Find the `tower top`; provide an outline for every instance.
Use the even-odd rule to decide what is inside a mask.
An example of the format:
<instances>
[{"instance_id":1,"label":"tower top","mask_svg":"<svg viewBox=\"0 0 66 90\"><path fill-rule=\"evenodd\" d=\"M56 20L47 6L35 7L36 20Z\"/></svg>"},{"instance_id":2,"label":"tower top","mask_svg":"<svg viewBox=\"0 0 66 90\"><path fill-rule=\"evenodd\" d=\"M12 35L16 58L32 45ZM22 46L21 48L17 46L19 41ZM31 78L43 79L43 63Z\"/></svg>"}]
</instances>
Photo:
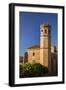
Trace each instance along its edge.
<instances>
[{"instance_id":1,"label":"tower top","mask_svg":"<svg viewBox=\"0 0 66 90\"><path fill-rule=\"evenodd\" d=\"M51 27L49 24L42 24L41 23L40 28Z\"/></svg>"}]
</instances>

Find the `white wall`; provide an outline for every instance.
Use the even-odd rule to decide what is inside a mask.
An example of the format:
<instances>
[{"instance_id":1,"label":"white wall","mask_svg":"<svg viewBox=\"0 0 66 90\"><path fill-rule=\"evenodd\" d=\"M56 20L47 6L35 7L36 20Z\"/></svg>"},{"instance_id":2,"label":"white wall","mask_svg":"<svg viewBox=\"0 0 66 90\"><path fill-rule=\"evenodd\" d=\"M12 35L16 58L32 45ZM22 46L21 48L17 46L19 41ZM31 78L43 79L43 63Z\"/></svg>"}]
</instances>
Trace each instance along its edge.
<instances>
[{"instance_id":1,"label":"white wall","mask_svg":"<svg viewBox=\"0 0 66 90\"><path fill-rule=\"evenodd\" d=\"M26 90L30 89L28 90L32 89L33 90L35 89L42 90L40 89L45 90L50 90L48 89L55 90L53 89L60 90L65 90L66 86L66 84L54 85L50 85L40 86L36 86L24 87L12 88L8 86L8 29L9 25L8 27L9 24L8 19L9 21L8 14L8 4L12 2L19 3L25 3L40 4L45 4L49 5L47 4L55 5L59 5L57 4L61 5L65 5L65 9L66 7L65 1L66 1L66 0L4 0L0 0L0 90L5 90L5 89L9 90L13 89L18 90L18 89L23 90L21 89L25 90L28 89Z\"/></svg>"}]
</instances>

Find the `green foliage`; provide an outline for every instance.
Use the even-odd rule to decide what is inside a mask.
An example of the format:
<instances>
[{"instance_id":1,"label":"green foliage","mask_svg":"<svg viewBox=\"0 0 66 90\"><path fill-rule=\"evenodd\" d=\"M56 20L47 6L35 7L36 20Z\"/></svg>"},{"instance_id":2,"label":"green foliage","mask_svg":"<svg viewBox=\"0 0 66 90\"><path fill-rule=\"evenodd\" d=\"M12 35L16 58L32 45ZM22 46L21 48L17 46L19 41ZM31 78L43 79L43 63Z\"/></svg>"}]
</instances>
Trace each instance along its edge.
<instances>
[{"instance_id":1,"label":"green foliage","mask_svg":"<svg viewBox=\"0 0 66 90\"><path fill-rule=\"evenodd\" d=\"M24 65L23 63L23 68L24 76L32 76L32 73L33 69L31 64L29 63L25 63Z\"/></svg>"},{"instance_id":2,"label":"green foliage","mask_svg":"<svg viewBox=\"0 0 66 90\"><path fill-rule=\"evenodd\" d=\"M26 63L24 64L20 64L20 77L30 77L43 76L47 73L48 73L48 68L47 68L42 65L38 63L32 63L34 64Z\"/></svg>"},{"instance_id":3,"label":"green foliage","mask_svg":"<svg viewBox=\"0 0 66 90\"><path fill-rule=\"evenodd\" d=\"M19 68L20 78L22 74L23 76L23 64L20 63Z\"/></svg>"},{"instance_id":4,"label":"green foliage","mask_svg":"<svg viewBox=\"0 0 66 90\"><path fill-rule=\"evenodd\" d=\"M34 63L36 64L33 64L33 68L35 76L42 76L49 71L48 70L48 69L42 65L38 63Z\"/></svg>"}]
</instances>

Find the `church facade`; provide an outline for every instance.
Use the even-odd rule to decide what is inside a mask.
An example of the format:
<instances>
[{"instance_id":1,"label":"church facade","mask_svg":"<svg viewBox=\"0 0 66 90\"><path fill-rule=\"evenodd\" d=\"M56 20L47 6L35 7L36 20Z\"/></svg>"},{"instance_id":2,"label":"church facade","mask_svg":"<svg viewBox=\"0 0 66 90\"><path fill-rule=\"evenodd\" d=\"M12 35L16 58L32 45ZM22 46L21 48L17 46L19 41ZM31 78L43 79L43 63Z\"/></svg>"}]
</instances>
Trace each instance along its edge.
<instances>
[{"instance_id":1,"label":"church facade","mask_svg":"<svg viewBox=\"0 0 66 90\"><path fill-rule=\"evenodd\" d=\"M52 69L56 69L54 70L53 71L57 72L57 52L56 47L51 45L51 26L47 24L43 24L41 25L40 26L40 45L35 45L26 49L26 50L28 54L28 62L31 63L39 63L45 66L49 69L49 72L53 72L52 71Z\"/></svg>"}]
</instances>

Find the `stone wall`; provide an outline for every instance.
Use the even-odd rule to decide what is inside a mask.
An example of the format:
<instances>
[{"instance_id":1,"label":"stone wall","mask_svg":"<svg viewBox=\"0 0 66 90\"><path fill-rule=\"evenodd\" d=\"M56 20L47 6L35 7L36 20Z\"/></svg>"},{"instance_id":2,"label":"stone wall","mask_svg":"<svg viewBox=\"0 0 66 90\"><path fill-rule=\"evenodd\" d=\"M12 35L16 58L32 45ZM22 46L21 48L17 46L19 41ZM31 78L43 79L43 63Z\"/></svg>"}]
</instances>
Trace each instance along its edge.
<instances>
[{"instance_id":1,"label":"stone wall","mask_svg":"<svg viewBox=\"0 0 66 90\"><path fill-rule=\"evenodd\" d=\"M40 49L39 48L37 49L27 49L28 57L28 62L32 63L36 62L34 63L40 63Z\"/></svg>"}]
</instances>

